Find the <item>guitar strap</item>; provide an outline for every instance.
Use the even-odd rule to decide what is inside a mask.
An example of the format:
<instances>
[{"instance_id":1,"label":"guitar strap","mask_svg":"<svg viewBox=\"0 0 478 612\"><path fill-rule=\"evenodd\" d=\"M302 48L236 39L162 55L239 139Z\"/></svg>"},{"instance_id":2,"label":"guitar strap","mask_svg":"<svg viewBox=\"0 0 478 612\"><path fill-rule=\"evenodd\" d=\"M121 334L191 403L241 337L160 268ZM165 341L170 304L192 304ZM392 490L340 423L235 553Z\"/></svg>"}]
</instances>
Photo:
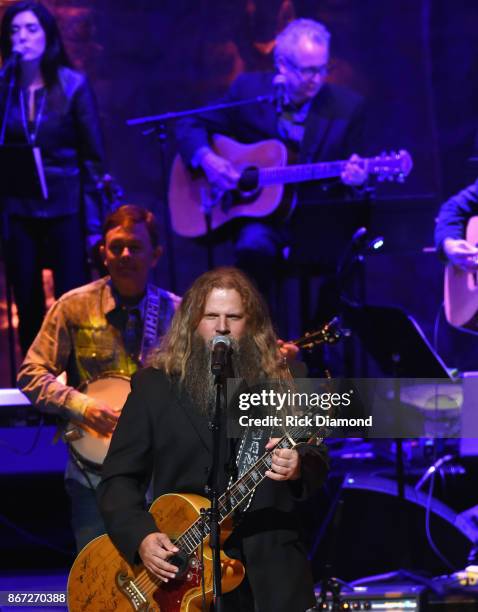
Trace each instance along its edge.
<instances>
[{"instance_id":1,"label":"guitar strap","mask_svg":"<svg viewBox=\"0 0 478 612\"><path fill-rule=\"evenodd\" d=\"M142 339L140 353L138 359L142 365L150 351L156 344L159 336L164 334L166 330L162 328L162 322L166 321L169 322L174 312L174 306L168 295L152 284L148 284L147 289L146 303L144 310Z\"/></svg>"},{"instance_id":2,"label":"guitar strap","mask_svg":"<svg viewBox=\"0 0 478 612\"><path fill-rule=\"evenodd\" d=\"M242 437L236 461L238 473L238 478L241 478L247 470L251 468L257 462L264 452L265 446L270 437L270 429L259 429L247 428Z\"/></svg>"},{"instance_id":3,"label":"guitar strap","mask_svg":"<svg viewBox=\"0 0 478 612\"><path fill-rule=\"evenodd\" d=\"M236 460L237 470L237 475L236 479L240 479L253 465L257 463L259 459L265 451L265 446L270 438L272 431L270 428L264 429L255 429L248 427L242 436ZM241 515L248 511L254 496L255 490L246 498L240 507L236 511L234 517L236 525L241 519Z\"/></svg>"}]
</instances>

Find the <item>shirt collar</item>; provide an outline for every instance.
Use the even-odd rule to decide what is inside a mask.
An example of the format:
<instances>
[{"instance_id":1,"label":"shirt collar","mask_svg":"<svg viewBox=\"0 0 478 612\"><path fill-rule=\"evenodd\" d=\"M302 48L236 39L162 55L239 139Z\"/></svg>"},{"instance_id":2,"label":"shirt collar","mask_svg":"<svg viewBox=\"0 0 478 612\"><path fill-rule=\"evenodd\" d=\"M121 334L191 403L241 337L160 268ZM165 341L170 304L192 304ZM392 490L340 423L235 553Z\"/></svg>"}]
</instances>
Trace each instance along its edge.
<instances>
[{"instance_id":1,"label":"shirt collar","mask_svg":"<svg viewBox=\"0 0 478 612\"><path fill-rule=\"evenodd\" d=\"M306 119L311 106L312 100L307 100L306 102L299 106L293 103L292 101L288 100L284 106L284 110L292 115L293 115L295 121L299 123L303 123Z\"/></svg>"},{"instance_id":2,"label":"shirt collar","mask_svg":"<svg viewBox=\"0 0 478 612\"><path fill-rule=\"evenodd\" d=\"M137 304L131 305L126 305L122 303L121 297L115 289L109 276L107 277L102 297L102 309L106 316L107 315L114 311L124 308L130 309L134 308L139 310L143 319L143 317L145 304L149 289L149 285L146 286L145 294Z\"/></svg>"}]
</instances>

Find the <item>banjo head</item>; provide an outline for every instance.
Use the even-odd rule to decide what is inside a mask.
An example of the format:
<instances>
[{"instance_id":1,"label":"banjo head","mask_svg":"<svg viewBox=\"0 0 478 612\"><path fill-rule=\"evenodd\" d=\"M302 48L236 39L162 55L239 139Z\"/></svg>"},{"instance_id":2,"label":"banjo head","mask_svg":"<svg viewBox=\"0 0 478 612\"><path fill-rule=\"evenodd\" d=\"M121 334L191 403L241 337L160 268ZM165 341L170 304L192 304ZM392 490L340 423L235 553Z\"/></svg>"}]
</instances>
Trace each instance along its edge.
<instances>
[{"instance_id":1,"label":"banjo head","mask_svg":"<svg viewBox=\"0 0 478 612\"><path fill-rule=\"evenodd\" d=\"M107 373L105 375L84 383L79 387L79 391L86 394L87 396L98 400L107 404L116 412L120 413L125 403L130 390L130 379L124 375L113 373ZM72 450L79 460L85 463L87 467L93 467L95 469L100 469L109 447L111 435L105 436L90 428L80 423L78 428L79 434L78 439L69 441Z\"/></svg>"}]
</instances>

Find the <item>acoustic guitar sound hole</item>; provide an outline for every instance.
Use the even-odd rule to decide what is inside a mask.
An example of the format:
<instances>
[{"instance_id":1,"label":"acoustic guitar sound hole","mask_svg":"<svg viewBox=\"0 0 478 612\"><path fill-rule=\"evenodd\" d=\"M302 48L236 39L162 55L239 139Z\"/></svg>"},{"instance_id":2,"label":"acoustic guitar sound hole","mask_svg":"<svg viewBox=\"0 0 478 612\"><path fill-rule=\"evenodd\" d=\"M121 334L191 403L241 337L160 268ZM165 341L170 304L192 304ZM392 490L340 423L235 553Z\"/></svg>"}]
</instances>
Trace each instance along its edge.
<instances>
[{"instance_id":1,"label":"acoustic guitar sound hole","mask_svg":"<svg viewBox=\"0 0 478 612\"><path fill-rule=\"evenodd\" d=\"M242 172L238 183L238 187L234 194L235 204L242 204L252 202L256 200L261 191L259 184L259 171L257 167L253 166L248 166Z\"/></svg>"},{"instance_id":2,"label":"acoustic guitar sound hole","mask_svg":"<svg viewBox=\"0 0 478 612\"><path fill-rule=\"evenodd\" d=\"M189 565L189 556L183 551L181 550L177 553L169 558L169 562L177 567L178 567L178 573L176 574L176 578L181 578L185 574L188 569Z\"/></svg>"}]
</instances>

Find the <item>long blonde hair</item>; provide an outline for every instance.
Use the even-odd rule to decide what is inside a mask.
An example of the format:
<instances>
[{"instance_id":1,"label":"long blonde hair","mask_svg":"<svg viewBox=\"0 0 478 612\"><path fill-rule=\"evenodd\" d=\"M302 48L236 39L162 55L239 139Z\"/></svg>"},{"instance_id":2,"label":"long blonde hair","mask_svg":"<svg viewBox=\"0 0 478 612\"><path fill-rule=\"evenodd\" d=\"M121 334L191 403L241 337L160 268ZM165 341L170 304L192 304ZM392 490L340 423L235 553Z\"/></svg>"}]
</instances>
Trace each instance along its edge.
<instances>
[{"instance_id":1,"label":"long blonde hair","mask_svg":"<svg viewBox=\"0 0 478 612\"><path fill-rule=\"evenodd\" d=\"M173 319L170 328L157 349L152 352L149 362L152 366L163 370L169 375L177 375L183 381L186 371L186 365L191 355L193 336L202 318L208 296L214 288L236 290L241 297L246 319L246 330L255 344L261 357L261 367L265 376L277 380L290 379L288 369L283 367L277 345L277 337L273 329L267 307L258 291L244 273L233 267L221 267L199 276L184 296L180 306Z\"/></svg>"}]
</instances>

